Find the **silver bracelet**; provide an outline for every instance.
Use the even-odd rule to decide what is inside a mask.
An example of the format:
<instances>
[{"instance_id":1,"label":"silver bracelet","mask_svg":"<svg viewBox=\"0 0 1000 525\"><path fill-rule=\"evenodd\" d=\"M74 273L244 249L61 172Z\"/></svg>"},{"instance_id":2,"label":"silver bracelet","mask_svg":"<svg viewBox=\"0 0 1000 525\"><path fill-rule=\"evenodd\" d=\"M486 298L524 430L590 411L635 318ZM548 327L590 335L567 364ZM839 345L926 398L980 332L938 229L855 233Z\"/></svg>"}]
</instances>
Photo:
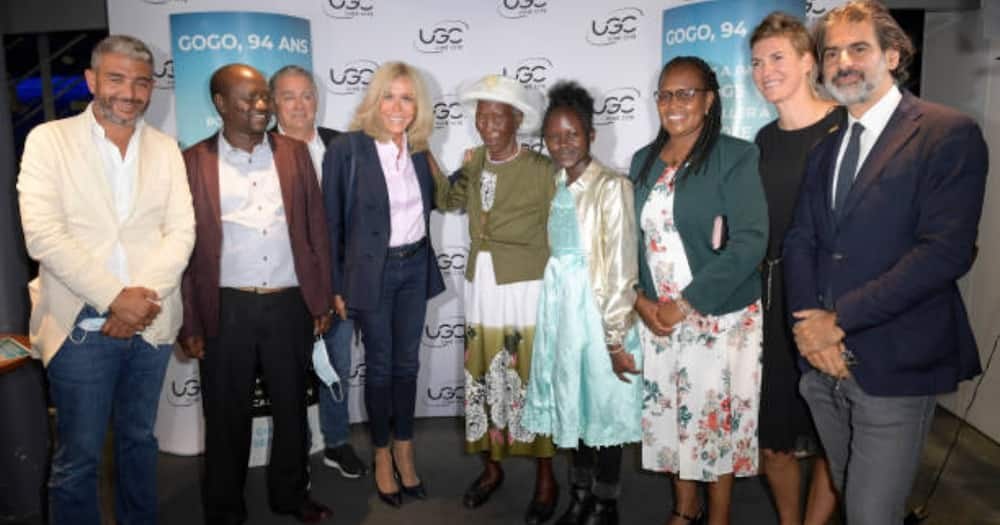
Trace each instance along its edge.
<instances>
[{"instance_id":1,"label":"silver bracelet","mask_svg":"<svg viewBox=\"0 0 1000 525\"><path fill-rule=\"evenodd\" d=\"M689 316L695 312L693 308L688 301L681 296L675 302L681 312L685 318Z\"/></svg>"}]
</instances>

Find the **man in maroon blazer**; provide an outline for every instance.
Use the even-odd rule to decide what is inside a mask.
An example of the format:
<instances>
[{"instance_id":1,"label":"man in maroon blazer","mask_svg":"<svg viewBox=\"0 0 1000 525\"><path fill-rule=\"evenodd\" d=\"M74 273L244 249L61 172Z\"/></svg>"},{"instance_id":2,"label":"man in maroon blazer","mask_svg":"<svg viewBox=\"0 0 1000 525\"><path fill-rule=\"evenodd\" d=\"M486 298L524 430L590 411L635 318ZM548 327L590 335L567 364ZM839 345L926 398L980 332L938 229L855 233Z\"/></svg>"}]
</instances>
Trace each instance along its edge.
<instances>
[{"instance_id":1,"label":"man in maroon blazer","mask_svg":"<svg viewBox=\"0 0 1000 525\"><path fill-rule=\"evenodd\" d=\"M256 370L259 366L270 394L274 429L268 471L269 502L273 511L309 523L327 519L331 510L308 497L305 397L307 366L313 336L324 333L330 325L330 251L321 193L306 145L266 130L271 116L271 101L266 81L259 71L244 64L231 64L216 70L211 79L212 100L223 122L222 131L190 147L183 154L195 209L197 241L182 282L184 321L179 337L187 355L201 360L202 395L206 424L206 450L203 500L206 524L234 524L246 522L247 514L243 494L251 440L251 397Z\"/></svg>"}]
</instances>

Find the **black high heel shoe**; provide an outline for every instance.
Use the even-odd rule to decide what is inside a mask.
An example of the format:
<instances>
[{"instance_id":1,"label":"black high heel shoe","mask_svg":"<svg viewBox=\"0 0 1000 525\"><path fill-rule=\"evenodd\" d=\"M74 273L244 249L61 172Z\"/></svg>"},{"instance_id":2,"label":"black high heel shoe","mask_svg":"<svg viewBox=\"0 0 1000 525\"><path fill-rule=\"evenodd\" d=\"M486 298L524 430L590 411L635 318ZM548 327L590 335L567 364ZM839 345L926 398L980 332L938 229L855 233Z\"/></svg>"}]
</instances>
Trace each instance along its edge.
<instances>
[{"instance_id":1,"label":"black high heel shoe","mask_svg":"<svg viewBox=\"0 0 1000 525\"><path fill-rule=\"evenodd\" d=\"M373 481L379 498L388 505L394 508L399 508L402 504L402 495L399 489L390 493L382 492L378 485L377 475L375 475L376 469L376 465L373 460L372 473L373 471Z\"/></svg>"},{"instance_id":2,"label":"black high heel shoe","mask_svg":"<svg viewBox=\"0 0 1000 525\"><path fill-rule=\"evenodd\" d=\"M421 500L427 500L427 494L422 482L422 481L413 486L408 486L403 483L402 478L397 466L394 457L393 460L393 467L394 475L397 480L402 492L411 497Z\"/></svg>"}]
</instances>

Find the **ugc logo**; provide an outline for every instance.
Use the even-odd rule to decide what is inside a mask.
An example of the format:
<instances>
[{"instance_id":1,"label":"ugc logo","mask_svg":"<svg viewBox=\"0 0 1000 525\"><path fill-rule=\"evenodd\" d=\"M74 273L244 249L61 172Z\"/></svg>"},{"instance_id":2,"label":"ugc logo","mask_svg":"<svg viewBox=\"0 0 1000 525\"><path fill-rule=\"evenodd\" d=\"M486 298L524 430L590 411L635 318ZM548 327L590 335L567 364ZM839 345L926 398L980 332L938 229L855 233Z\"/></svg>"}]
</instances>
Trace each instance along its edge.
<instances>
[{"instance_id":1,"label":"ugc logo","mask_svg":"<svg viewBox=\"0 0 1000 525\"><path fill-rule=\"evenodd\" d=\"M328 17L336 19L350 19L358 17L369 17L374 15L374 0L322 0L323 10Z\"/></svg>"},{"instance_id":2,"label":"ugc logo","mask_svg":"<svg viewBox=\"0 0 1000 525\"><path fill-rule=\"evenodd\" d=\"M601 100L595 102L594 112L595 118L595 125L608 125L618 121L633 120L635 116L636 103L640 98L640 94L639 90L633 87L617 87L606 92Z\"/></svg>"},{"instance_id":3,"label":"ugc logo","mask_svg":"<svg viewBox=\"0 0 1000 525\"><path fill-rule=\"evenodd\" d=\"M623 41L636 39L640 17L645 16L641 9L633 7L624 7L612 11L603 17L592 19L586 35L587 42L593 45L602 46L612 45Z\"/></svg>"},{"instance_id":4,"label":"ugc logo","mask_svg":"<svg viewBox=\"0 0 1000 525\"><path fill-rule=\"evenodd\" d=\"M190 377L182 381L175 379L170 382L170 390L168 394L167 400L170 405L176 407L186 407L191 406L201 401L200 393L201 389L199 379L195 377Z\"/></svg>"},{"instance_id":5,"label":"ugc logo","mask_svg":"<svg viewBox=\"0 0 1000 525\"><path fill-rule=\"evenodd\" d=\"M469 29L469 24L464 20L443 20L427 27L418 28L417 37L413 43L415 49L421 53L436 54L451 51L457 51L464 48L465 35Z\"/></svg>"},{"instance_id":6,"label":"ugc logo","mask_svg":"<svg viewBox=\"0 0 1000 525\"><path fill-rule=\"evenodd\" d=\"M153 70L154 83L154 87L158 89L173 89L175 84L173 60L169 58L167 60L163 61L161 67Z\"/></svg>"},{"instance_id":7,"label":"ugc logo","mask_svg":"<svg viewBox=\"0 0 1000 525\"><path fill-rule=\"evenodd\" d=\"M334 68L330 68L325 83L328 90L332 93L340 95L346 95L361 92L369 84L371 77L379 66L376 61L365 59L357 59L344 64L340 69Z\"/></svg>"},{"instance_id":8,"label":"ugc logo","mask_svg":"<svg viewBox=\"0 0 1000 525\"><path fill-rule=\"evenodd\" d=\"M465 332L465 327L464 318L460 316L454 316L425 323L422 340L423 346L434 349L440 349L449 347L464 348Z\"/></svg>"},{"instance_id":9,"label":"ugc logo","mask_svg":"<svg viewBox=\"0 0 1000 525\"><path fill-rule=\"evenodd\" d=\"M443 129L452 126L461 126L464 122L464 109L462 105L458 100L457 96L453 94L445 94L433 103L433 111L435 126L436 129Z\"/></svg>"},{"instance_id":10,"label":"ugc logo","mask_svg":"<svg viewBox=\"0 0 1000 525\"><path fill-rule=\"evenodd\" d=\"M428 406L435 406L439 407L455 405L460 406L464 404L464 384L453 384L455 385L438 386L432 385L427 388L425 396L425 404Z\"/></svg>"},{"instance_id":11,"label":"ugc logo","mask_svg":"<svg viewBox=\"0 0 1000 525\"><path fill-rule=\"evenodd\" d=\"M533 88L544 89L549 78L553 67L552 61L544 57L529 57L522 60L512 67L503 67L501 71L502 75L516 80L524 86Z\"/></svg>"},{"instance_id":12,"label":"ugc logo","mask_svg":"<svg viewBox=\"0 0 1000 525\"><path fill-rule=\"evenodd\" d=\"M535 14L539 14L547 12L547 0L499 0L497 10L498 14L504 18L515 19L523 18Z\"/></svg>"}]
</instances>

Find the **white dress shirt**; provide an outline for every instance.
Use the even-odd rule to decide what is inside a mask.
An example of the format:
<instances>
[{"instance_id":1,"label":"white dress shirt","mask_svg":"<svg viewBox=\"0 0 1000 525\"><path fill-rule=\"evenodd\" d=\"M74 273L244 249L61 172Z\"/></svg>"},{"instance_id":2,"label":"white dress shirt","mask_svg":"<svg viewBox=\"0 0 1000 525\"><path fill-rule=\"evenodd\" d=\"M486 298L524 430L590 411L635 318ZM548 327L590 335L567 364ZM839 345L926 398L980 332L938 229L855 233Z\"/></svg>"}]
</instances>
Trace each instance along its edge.
<instances>
[{"instance_id":1,"label":"white dress shirt","mask_svg":"<svg viewBox=\"0 0 1000 525\"><path fill-rule=\"evenodd\" d=\"M408 149L408 144L404 133L401 152L394 141L375 142L377 151L387 187L390 207L390 232L389 247L401 246L419 241L425 236L425 226L423 218L423 198L414 165Z\"/></svg>"},{"instance_id":2,"label":"white dress shirt","mask_svg":"<svg viewBox=\"0 0 1000 525\"><path fill-rule=\"evenodd\" d=\"M322 184L322 167L323 159L325 155L326 147L322 140L318 131L318 128L314 127L314 132L311 140L306 143L307 145L317 178L320 185ZM280 134L288 136L280 124L277 127Z\"/></svg>"},{"instance_id":3,"label":"white dress shirt","mask_svg":"<svg viewBox=\"0 0 1000 525\"><path fill-rule=\"evenodd\" d=\"M117 218L120 224L126 220L132 208L138 170L139 143L144 125L142 118L138 120L127 146L124 158L118 147L106 135L105 129L99 124L94 116L94 106L92 102L87 108L85 113L89 123L96 148L103 164L105 177L110 188ZM106 268L127 286L130 282L127 257L120 241L116 241L110 256L106 261Z\"/></svg>"},{"instance_id":4,"label":"white dress shirt","mask_svg":"<svg viewBox=\"0 0 1000 525\"><path fill-rule=\"evenodd\" d=\"M881 99L864 113L859 119L849 113L847 125L839 150L834 172L831 195L831 208L835 203L837 187L837 181L841 163L845 153L853 125L857 122L861 123L864 128L859 141L859 155L855 177L863 166L875 143L887 124L902 99L902 95L897 86L893 85Z\"/></svg>"},{"instance_id":5,"label":"white dress shirt","mask_svg":"<svg viewBox=\"0 0 1000 525\"><path fill-rule=\"evenodd\" d=\"M269 142L266 138L249 153L230 145L219 131L219 184L223 234L220 282L220 287L255 287L274 288L298 286L279 179Z\"/></svg>"}]
</instances>

